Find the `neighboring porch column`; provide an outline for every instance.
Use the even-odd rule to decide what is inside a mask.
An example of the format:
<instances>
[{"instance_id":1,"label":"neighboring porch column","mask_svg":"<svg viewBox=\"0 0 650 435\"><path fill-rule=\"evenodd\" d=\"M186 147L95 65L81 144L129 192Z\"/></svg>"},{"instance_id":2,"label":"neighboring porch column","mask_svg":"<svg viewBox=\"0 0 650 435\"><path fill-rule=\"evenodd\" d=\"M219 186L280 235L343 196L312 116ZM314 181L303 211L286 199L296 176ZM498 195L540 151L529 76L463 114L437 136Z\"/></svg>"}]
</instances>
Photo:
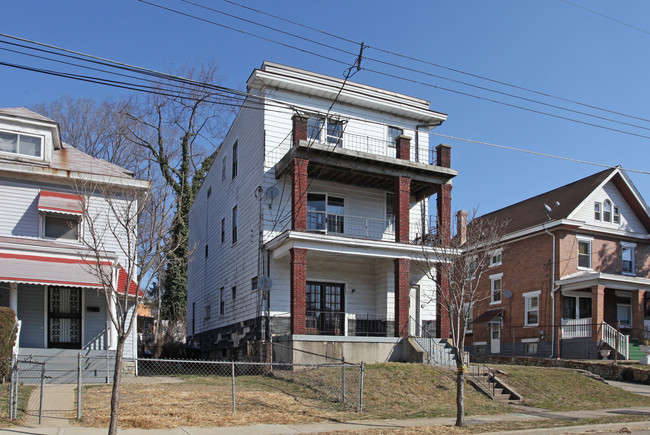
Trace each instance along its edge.
<instances>
[{"instance_id":1,"label":"neighboring porch column","mask_svg":"<svg viewBox=\"0 0 650 435\"><path fill-rule=\"evenodd\" d=\"M451 146L444 144L439 144L436 148L436 165L441 167L450 168L450 160Z\"/></svg>"},{"instance_id":2,"label":"neighboring porch column","mask_svg":"<svg viewBox=\"0 0 650 435\"><path fill-rule=\"evenodd\" d=\"M307 140L308 134L308 123L309 115L296 113L292 117L293 128L292 131L292 146L294 146L301 140Z\"/></svg>"},{"instance_id":3,"label":"neighboring porch column","mask_svg":"<svg viewBox=\"0 0 650 435\"><path fill-rule=\"evenodd\" d=\"M108 342L108 350L116 350L118 340L116 327L111 320L110 313L108 311L106 315ZM114 295L109 296L109 304L108 309L112 313L116 313L116 303Z\"/></svg>"},{"instance_id":4,"label":"neighboring porch column","mask_svg":"<svg viewBox=\"0 0 650 435\"><path fill-rule=\"evenodd\" d=\"M591 287L592 297L592 341L602 340L602 338L599 334L600 328L602 323L604 319L604 296L605 286L600 285L596 285Z\"/></svg>"},{"instance_id":5,"label":"neighboring porch column","mask_svg":"<svg viewBox=\"0 0 650 435\"><path fill-rule=\"evenodd\" d=\"M17 317L18 302L17 297L17 285L16 283L12 283L10 284L9 293L9 307L15 311Z\"/></svg>"},{"instance_id":6,"label":"neighboring porch column","mask_svg":"<svg viewBox=\"0 0 650 435\"><path fill-rule=\"evenodd\" d=\"M439 190L437 194L437 235L442 245L449 245L451 238L451 196L452 184L444 184L439 186ZM437 335L443 339L449 338L450 333L449 314L439 301L444 299L448 300L449 296L450 286L447 278L442 272L440 267L438 267L437 274L437 283L438 291L436 309L436 325ZM438 145L438 159L441 159L441 149L442 145ZM450 150L445 145L443 150ZM438 165L442 166L439 160ZM442 153L443 157L446 154Z\"/></svg>"},{"instance_id":7,"label":"neighboring porch column","mask_svg":"<svg viewBox=\"0 0 650 435\"><path fill-rule=\"evenodd\" d=\"M400 177L395 178L395 190L394 197L395 203L394 207L395 211L395 241L398 243L408 243L410 236L409 219L410 221L410 185L411 179L408 177Z\"/></svg>"},{"instance_id":8,"label":"neighboring porch column","mask_svg":"<svg viewBox=\"0 0 650 435\"><path fill-rule=\"evenodd\" d=\"M411 138L405 135L401 135L396 138L396 142L397 158L405 160L410 160L410 142Z\"/></svg>"},{"instance_id":9,"label":"neighboring porch column","mask_svg":"<svg viewBox=\"0 0 650 435\"><path fill-rule=\"evenodd\" d=\"M395 270L395 337L408 337L409 309L410 295L409 297L410 285L410 259L394 258Z\"/></svg>"},{"instance_id":10,"label":"neighboring porch column","mask_svg":"<svg viewBox=\"0 0 650 435\"><path fill-rule=\"evenodd\" d=\"M645 290L638 290L633 292L632 301L632 317L633 325L632 338L643 338L645 307L644 300Z\"/></svg>"},{"instance_id":11,"label":"neighboring porch column","mask_svg":"<svg viewBox=\"0 0 650 435\"><path fill-rule=\"evenodd\" d=\"M291 211L292 221L292 230L299 231L306 231L307 227L307 187L308 183L307 176L307 169L309 161L306 159L296 157L293 161L292 166L292 207Z\"/></svg>"},{"instance_id":12,"label":"neighboring porch column","mask_svg":"<svg viewBox=\"0 0 650 435\"><path fill-rule=\"evenodd\" d=\"M447 310L440 301L444 298L448 300L449 288L449 283L447 278L442 272L440 267L437 267L437 286L439 290L438 294L436 296L436 328L437 336L442 339L446 339L450 337L450 331L449 314Z\"/></svg>"},{"instance_id":13,"label":"neighboring porch column","mask_svg":"<svg viewBox=\"0 0 650 435\"><path fill-rule=\"evenodd\" d=\"M439 190L437 194L436 202L437 208L437 235L441 243L448 244L451 238L450 230L451 222L451 198L452 184L444 184L439 186Z\"/></svg>"},{"instance_id":14,"label":"neighboring porch column","mask_svg":"<svg viewBox=\"0 0 650 435\"><path fill-rule=\"evenodd\" d=\"M299 248L290 248L291 258L290 264L291 282L291 289L290 293L291 299L291 308L290 329L292 334L305 334L306 330L306 277L307 255L307 249Z\"/></svg>"}]
</instances>

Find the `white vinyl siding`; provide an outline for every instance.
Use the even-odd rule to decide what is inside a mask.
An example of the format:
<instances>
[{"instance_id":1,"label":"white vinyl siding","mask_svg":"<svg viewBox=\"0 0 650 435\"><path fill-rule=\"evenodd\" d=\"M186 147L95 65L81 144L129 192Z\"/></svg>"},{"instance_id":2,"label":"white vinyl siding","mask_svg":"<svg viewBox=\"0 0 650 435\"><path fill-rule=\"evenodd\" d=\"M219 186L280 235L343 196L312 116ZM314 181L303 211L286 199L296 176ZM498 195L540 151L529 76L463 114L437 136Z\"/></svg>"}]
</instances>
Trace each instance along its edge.
<instances>
[{"instance_id":1,"label":"white vinyl siding","mask_svg":"<svg viewBox=\"0 0 650 435\"><path fill-rule=\"evenodd\" d=\"M584 201L582 206L575 212L570 215L569 218L585 222L596 226L622 230L633 233L646 233L645 228L616 186L611 181L595 191ZM611 215L609 223L605 220L604 205L606 200L611 201ZM600 203L600 220L596 220L596 203ZM615 223L615 209L618 209L620 222Z\"/></svg>"}]
</instances>

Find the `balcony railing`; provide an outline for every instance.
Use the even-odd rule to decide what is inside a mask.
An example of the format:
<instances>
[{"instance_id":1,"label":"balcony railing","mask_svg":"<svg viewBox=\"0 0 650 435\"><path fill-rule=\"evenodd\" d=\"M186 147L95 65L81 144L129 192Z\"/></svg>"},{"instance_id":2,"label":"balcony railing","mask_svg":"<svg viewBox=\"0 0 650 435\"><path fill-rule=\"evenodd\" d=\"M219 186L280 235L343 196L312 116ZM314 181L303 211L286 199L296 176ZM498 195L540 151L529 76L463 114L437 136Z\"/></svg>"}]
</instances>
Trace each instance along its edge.
<instances>
[{"instance_id":1,"label":"balcony railing","mask_svg":"<svg viewBox=\"0 0 650 435\"><path fill-rule=\"evenodd\" d=\"M592 318L573 319L569 319L563 318L561 321L561 338L565 339L578 338L587 338L592 336Z\"/></svg>"},{"instance_id":2,"label":"balcony railing","mask_svg":"<svg viewBox=\"0 0 650 435\"><path fill-rule=\"evenodd\" d=\"M396 157L396 143L394 142L369 137L345 133L341 141L341 146L344 148L362 152L391 157Z\"/></svg>"},{"instance_id":3,"label":"balcony railing","mask_svg":"<svg viewBox=\"0 0 650 435\"><path fill-rule=\"evenodd\" d=\"M351 237L375 240L381 240L386 236L394 234L393 224L391 220L356 216L340 215L317 211L307 211L307 231L320 232L331 235Z\"/></svg>"}]
</instances>

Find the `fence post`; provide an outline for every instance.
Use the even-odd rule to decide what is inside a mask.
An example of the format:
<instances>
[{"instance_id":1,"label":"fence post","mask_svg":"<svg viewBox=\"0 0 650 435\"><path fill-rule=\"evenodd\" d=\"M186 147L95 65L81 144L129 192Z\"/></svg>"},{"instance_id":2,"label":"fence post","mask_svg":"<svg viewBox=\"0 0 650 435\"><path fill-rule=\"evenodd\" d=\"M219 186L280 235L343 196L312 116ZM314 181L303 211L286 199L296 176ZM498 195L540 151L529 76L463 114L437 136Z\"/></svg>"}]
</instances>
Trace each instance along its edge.
<instances>
[{"instance_id":1,"label":"fence post","mask_svg":"<svg viewBox=\"0 0 650 435\"><path fill-rule=\"evenodd\" d=\"M77 382L77 418L78 420L82 418L82 362L81 364L82 356L81 351L78 355Z\"/></svg>"},{"instance_id":2,"label":"fence post","mask_svg":"<svg viewBox=\"0 0 650 435\"><path fill-rule=\"evenodd\" d=\"M19 386L18 388L19 380L19 367L18 360L16 360L16 364L15 365L16 369L15 374L15 378L14 389L15 389L13 397L13 415L14 419L17 419L17 414L18 392Z\"/></svg>"},{"instance_id":3,"label":"fence post","mask_svg":"<svg viewBox=\"0 0 650 435\"><path fill-rule=\"evenodd\" d=\"M235 390L235 362L233 361L231 365L232 386L232 404L233 414L237 413L236 412Z\"/></svg>"},{"instance_id":4,"label":"fence post","mask_svg":"<svg viewBox=\"0 0 650 435\"><path fill-rule=\"evenodd\" d=\"M359 399L358 412L363 412L363 389L364 377L365 363L361 361L360 371L359 392Z\"/></svg>"},{"instance_id":5,"label":"fence post","mask_svg":"<svg viewBox=\"0 0 650 435\"><path fill-rule=\"evenodd\" d=\"M43 363L41 371L41 378L40 393L39 414L39 426L42 422L43 405L44 397L44 383L46 368L45 363Z\"/></svg>"},{"instance_id":6,"label":"fence post","mask_svg":"<svg viewBox=\"0 0 650 435\"><path fill-rule=\"evenodd\" d=\"M345 403L346 401L346 373L345 368L346 370L345 363L344 363L342 367L342 403Z\"/></svg>"},{"instance_id":7,"label":"fence post","mask_svg":"<svg viewBox=\"0 0 650 435\"><path fill-rule=\"evenodd\" d=\"M9 419L12 420L14 419L13 412L13 408L14 386L15 368L16 360L15 355L12 351L10 362L10 392L8 408L9 412Z\"/></svg>"}]
</instances>

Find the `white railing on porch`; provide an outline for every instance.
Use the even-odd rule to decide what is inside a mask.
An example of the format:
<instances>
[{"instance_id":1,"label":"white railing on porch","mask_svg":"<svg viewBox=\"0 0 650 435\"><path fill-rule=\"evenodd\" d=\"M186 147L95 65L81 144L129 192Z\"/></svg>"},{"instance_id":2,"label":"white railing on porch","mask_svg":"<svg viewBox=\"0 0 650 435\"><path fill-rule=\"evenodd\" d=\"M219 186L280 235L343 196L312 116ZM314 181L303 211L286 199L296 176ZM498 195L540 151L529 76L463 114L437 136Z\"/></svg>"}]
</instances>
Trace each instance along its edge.
<instances>
[{"instance_id":1,"label":"white railing on porch","mask_svg":"<svg viewBox=\"0 0 650 435\"><path fill-rule=\"evenodd\" d=\"M612 348L618 351L626 360L629 359L629 336L623 334L619 332L615 328L604 322L602 324L602 341Z\"/></svg>"},{"instance_id":2,"label":"white railing on porch","mask_svg":"<svg viewBox=\"0 0 650 435\"><path fill-rule=\"evenodd\" d=\"M561 321L561 338L565 339L578 338L588 338L592 336L592 318L572 319L567 319L563 318Z\"/></svg>"}]
</instances>

